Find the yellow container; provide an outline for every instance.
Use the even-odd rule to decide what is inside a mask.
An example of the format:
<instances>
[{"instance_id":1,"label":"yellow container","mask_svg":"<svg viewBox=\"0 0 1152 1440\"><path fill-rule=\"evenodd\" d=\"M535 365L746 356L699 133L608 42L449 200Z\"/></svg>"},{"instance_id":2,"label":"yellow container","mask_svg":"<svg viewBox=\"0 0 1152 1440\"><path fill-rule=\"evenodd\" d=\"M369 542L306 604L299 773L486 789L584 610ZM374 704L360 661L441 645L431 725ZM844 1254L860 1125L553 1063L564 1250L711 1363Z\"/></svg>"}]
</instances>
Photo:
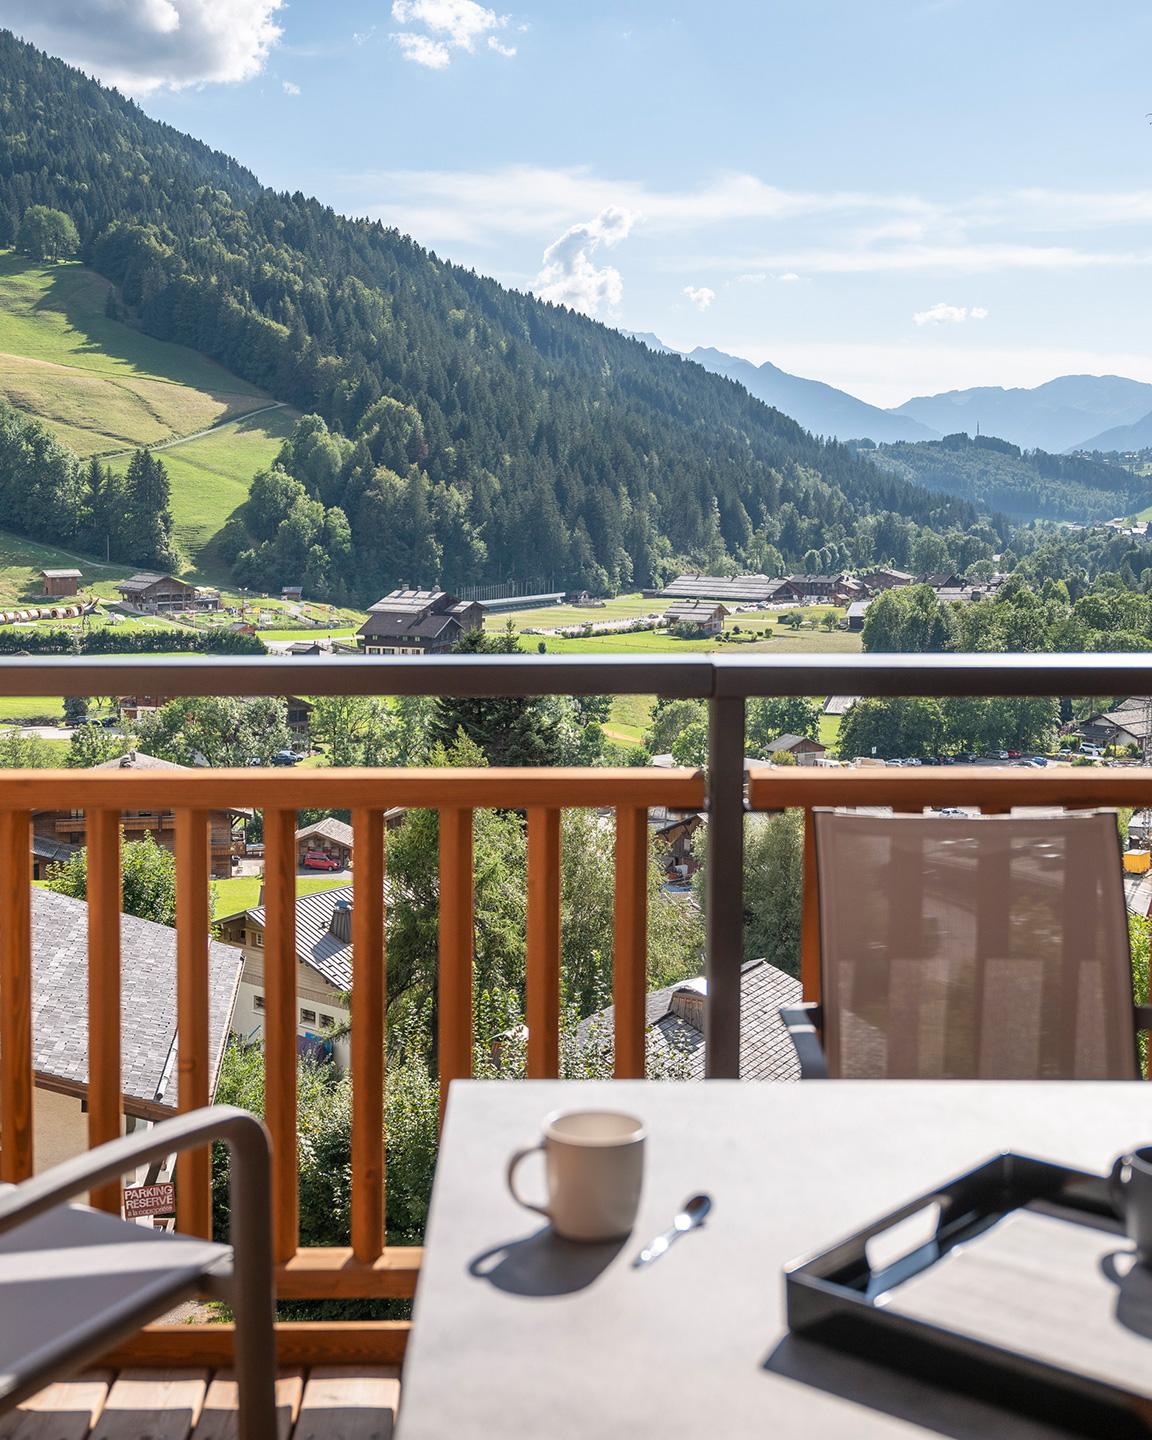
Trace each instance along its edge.
<instances>
[{"instance_id":1,"label":"yellow container","mask_svg":"<svg viewBox=\"0 0 1152 1440\"><path fill-rule=\"evenodd\" d=\"M1132 850L1124 852L1123 856L1124 868L1127 873L1136 874L1143 874L1148 872L1152 866L1152 854L1147 850Z\"/></svg>"}]
</instances>

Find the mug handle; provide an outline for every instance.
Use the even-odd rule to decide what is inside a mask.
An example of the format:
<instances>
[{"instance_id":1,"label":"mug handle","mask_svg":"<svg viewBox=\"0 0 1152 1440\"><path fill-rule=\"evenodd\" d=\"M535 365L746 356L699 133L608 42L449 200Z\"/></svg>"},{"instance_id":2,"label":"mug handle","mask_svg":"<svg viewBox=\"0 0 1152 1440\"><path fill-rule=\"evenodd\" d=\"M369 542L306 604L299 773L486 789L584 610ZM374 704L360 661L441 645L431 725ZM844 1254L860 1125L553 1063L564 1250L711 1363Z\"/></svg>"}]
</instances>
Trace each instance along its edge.
<instances>
[{"instance_id":1,"label":"mug handle","mask_svg":"<svg viewBox=\"0 0 1152 1440\"><path fill-rule=\"evenodd\" d=\"M509 1160L506 1175L508 1188L514 1200L523 1207L538 1213L551 1220L551 1213L544 1207L533 1203L527 1200L518 1192L515 1181L515 1176L521 1162L531 1155L544 1149L543 1141L536 1144L516 1151Z\"/></svg>"},{"instance_id":2,"label":"mug handle","mask_svg":"<svg viewBox=\"0 0 1152 1440\"><path fill-rule=\"evenodd\" d=\"M1124 1173L1130 1166L1131 1157L1126 1154L1118 1157L1114 1163L1109 1179L1109 1192L1114 1207L1119 1217L1123 1219L1126 1209L1125 1188L1127 1183L1124 1177Z\"/></svg>"}]
</instances>

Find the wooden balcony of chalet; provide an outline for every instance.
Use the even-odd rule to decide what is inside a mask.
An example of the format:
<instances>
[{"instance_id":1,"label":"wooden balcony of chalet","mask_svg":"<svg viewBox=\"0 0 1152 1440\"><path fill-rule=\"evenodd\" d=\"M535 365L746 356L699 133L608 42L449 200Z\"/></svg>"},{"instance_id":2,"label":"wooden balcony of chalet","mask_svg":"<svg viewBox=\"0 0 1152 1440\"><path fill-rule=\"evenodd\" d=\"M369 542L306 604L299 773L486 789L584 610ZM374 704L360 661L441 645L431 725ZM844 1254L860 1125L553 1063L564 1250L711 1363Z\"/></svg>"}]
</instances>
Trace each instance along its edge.
<instances>
[{"instance_id":1,"label":"wooden balcony of chalet","mask_svg":"<svg viewBox=\"0 0 1152 1440\"><path fill-rule=\"evenodd\" d=\"M524 810L528 841L526 1006L528 1077L556 1078L560 1059L560 819L564 808L600 808L615 815L614 1060L617 1078L644 1078L648 810L706 811L709 818L705 1042L709 1078L739 1078L743 822L748 811L864 804L917 812L927 806L966 805L996 812L1016 806L1152 806L1152 769L759 770L744 778L744 700L755 694L1152 694L1152 661L1128 655L1077 657L794 657L787 660L575 661L539 658L296 661L12 660L0 662L0 694L164 693L169 694L439 694L631 693L698 696L711 706L708 772L679 769L271 770L0 772L0 1182L18 1182L34 1172L30 941L31 813L41 809L83 810L89 857L88 1143L96 1147L121 1128L120 838L123 812L173 812L177 881L178 1104L181 1112L208 1104L209 815L229 806L263 811L265 843L265 1027L266 1120L273 1142L272 1230L278 1296L284 1300L410 1299L419 1283L422 1250L385 1244L386 1146L385 812L397 806L436 809L440 817L438 1050L441 1104L451 1081L471 1075L473 998L472 819L478 809ZM355 840L357 901L351 918L356 1000L351 1019L352 1138L350 1226L342 1248L301 1248L296 1165L295 829L298 809L349 808ZM47 1391L14 1422L0 1420L0 1436L127 1435L140 1411L169 1413L166 1437L227 1434L234 1405L232 1326L174 1321L150 1326L106 1357L101 1372ZM411 1322L401 1320L280 1322L277 1327L283 1434L389 1434ZM201 1149L177 1158L177 1228L196 1237L210 1234L211 1156ZM803 906L804 997L819 998L818 928L810 822ZM99 1209L120 1213L121 1187L109 1184L90 1197Z\"/></svg>"}]
</instances>

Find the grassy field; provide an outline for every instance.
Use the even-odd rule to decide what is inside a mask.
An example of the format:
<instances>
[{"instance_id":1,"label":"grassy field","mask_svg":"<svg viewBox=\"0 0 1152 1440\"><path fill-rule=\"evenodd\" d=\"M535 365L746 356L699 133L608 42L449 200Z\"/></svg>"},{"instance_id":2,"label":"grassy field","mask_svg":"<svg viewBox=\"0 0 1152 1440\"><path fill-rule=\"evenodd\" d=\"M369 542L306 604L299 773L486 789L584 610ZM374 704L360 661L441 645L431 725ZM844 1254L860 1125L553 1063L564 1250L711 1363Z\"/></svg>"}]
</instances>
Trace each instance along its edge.
<instances>
[{"instance_id":1,"label":"grassy field","mask_svg":"<svg viewBox=\"0 0 1152 1440\"><path fill-rule=\"evenodd\" d=\"M229 422L213 432L157 452L171 479L173 500L172 509L178 543L199 577L209 583L228 583L229 571L213 554L212 541L232 513L245 502L252 478L258 471L269 468L299 415L287 407ZM112 459L112 467L122 473L132 457L125 455Z\"/></svg>"},{"instance_id":2,"label":"grassy field","mask_svg":"<svg viewBox=\"0 0 1152 1440\"><path fill-rule=\"evenodd\" d=\"M260 876L239 876L232 878L213 880L214 914L218 918L256 907L259 903L259 894L262 881ZM334 879L329 875L297 876L297 896L309 894L334 888L349 883L344 879Z\"/></svg>"},{"instance_id":3,"label":"grassy field","mask_svg":"<svg viewBox=\"0 0 1152 1440\"><path fill-rule=\"evenodd\" d=\"M132 449L197 436L160 452L172 480L176 535L198 578L212 584L228 578L214 554L211 541L236 508L244 502L253 474L270 465L298 415L288 407L242 418L273 403L273 398L191 349L152 338L104 314L109 282L75 262L41 266L7 251L0 251L0 392L22 410L39 419L81 456L109 455L116 469L125 469ZM221 427L201 437L196 432Z\"/></svg>"},{"instance_id":4,"label":"grassy field","mask_svg":"<svg viewBox=\"0 0 1152 1440\"><path fill-rule=\"evenodd\" d=\"M75 262L41 266L9 251L0 251L0 390L20 408L37 416L78 453L87 455L158 442L211 426L229 415L238 415L270 402L265 394L191 349L150 338L104 314L109 283Z\"/></svg>"}]
</instances>

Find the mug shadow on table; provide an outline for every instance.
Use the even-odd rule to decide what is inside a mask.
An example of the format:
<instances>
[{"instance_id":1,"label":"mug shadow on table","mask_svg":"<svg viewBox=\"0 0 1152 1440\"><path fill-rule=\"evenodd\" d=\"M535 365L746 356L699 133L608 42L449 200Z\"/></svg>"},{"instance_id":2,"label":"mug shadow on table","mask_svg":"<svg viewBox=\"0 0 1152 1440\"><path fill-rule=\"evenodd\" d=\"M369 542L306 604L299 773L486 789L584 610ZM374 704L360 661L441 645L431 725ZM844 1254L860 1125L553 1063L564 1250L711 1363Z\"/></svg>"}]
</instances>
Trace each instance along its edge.
<instances>
[{"instance_id":1,"label":"mug shadow on table","mask_svg":"<svg viewBox=\"0 0 1152 1440\"><path fill-rule=\"evenodd\" d=\"M797 1336L786 1335L762 1362L765 1370L908 1423L949 1440L1053 1440L1066 1436L1071 1440L1073 1434L1050 1422L1011 1413L964 1393L932 1385L911 1376Z\"/></svg>"},{"instance_id":2,"label":"mug shadow on table","mask_svg":"<svg viewBox=\"0 0 1152 1440\"><path fill-rule=\"evenodd\" d=\"M1119 1323L1131 1331L1146 1338L1152 1338L1152 1267L1137 1262L1132 1250L1121 1250L1105 1255L1100 1263L1101 1272L1117 1289L1116 1316Z\"/></svg>"},{"instance_id":3,"label":"mug shadow on table","mask_svg":"<svg viewBox=\"0 0 1152 1440\"><path fill-rule=\"evenodd\" d=\"M554 1235L550 1227L545 1226L531 1235L494 1246L473 1258L468 1265L468 1273L508 1293L526 1296L546 1297L575 1293L593 1284L621 1251L627 1239L598 1243L584 1243L565 1240Z\"/></svg>"}]
</instances>

